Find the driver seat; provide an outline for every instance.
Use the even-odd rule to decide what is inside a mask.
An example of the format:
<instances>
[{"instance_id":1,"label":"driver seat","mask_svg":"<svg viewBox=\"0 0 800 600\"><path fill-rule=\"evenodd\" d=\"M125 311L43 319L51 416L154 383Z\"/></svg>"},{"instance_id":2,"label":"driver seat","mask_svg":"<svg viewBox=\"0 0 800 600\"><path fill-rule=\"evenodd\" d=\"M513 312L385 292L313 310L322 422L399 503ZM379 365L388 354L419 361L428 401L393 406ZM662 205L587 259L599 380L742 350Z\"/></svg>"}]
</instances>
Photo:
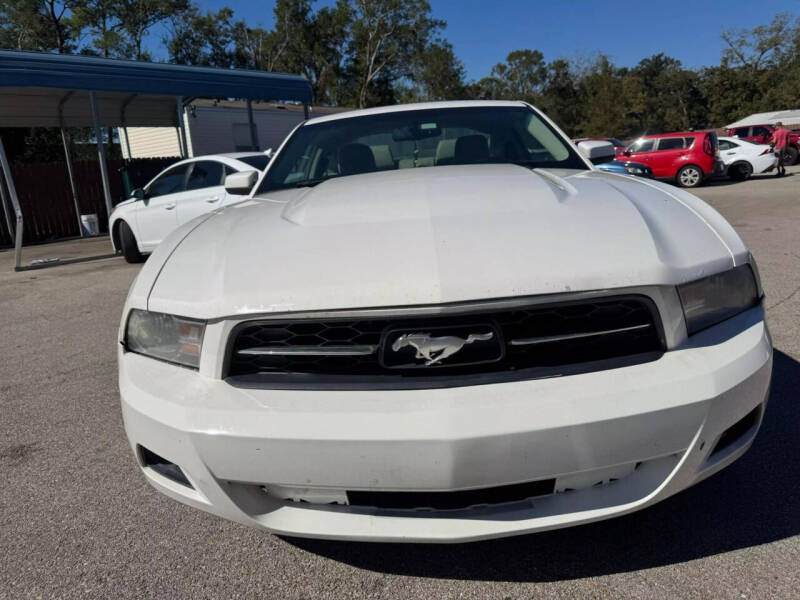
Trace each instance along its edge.
<instances>
[{"instance_id":1,"label":"driver seat","mask_svg":"<svg viewBox=\"0 0 800 600\"><path fill-rule=\"evenodd\" d=\"M488 141L485 136L478 134L468 135L457 138L454 151L454 162L457 164L463 164L489 162L490 155Z\"/></svg>"}]
</instances>

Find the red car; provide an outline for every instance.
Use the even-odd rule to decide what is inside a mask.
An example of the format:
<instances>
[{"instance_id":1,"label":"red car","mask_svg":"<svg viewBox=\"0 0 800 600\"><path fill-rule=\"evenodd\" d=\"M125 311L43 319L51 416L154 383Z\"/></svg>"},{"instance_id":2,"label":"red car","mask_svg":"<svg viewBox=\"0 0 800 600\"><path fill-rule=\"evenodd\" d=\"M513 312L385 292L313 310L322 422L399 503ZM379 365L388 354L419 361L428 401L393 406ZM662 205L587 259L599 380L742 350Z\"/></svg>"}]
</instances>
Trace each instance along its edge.
<instances>
[{"instance_id":1,"label":"red car","mask_svg":"<svg viewBox=\"0 0 800 600\"><path fill-rule=\"evenodd\" d=\"M773 140L774 127L771 125L760 125L734 128L728 130L728 136L734 137L757 144L771 144ZM792 165L797 163L800 152L800 131L789 131L789 144L786 151L786 164Z\"/></svg>"},{"instance_id":2,"label":"red car","mask_svg":"<svg viewBox=\"0 0 800 600\"><path fill-rule=\"evenodd\" d=\"M696 187L715 174L725 169L719 158L719 148L717 136L714 132L700 131L649 135L641 137L631 144L622 154L629 160L646 164L652 169L655 178L672 180L682 187Z\"/></svg>"}]
</instances>

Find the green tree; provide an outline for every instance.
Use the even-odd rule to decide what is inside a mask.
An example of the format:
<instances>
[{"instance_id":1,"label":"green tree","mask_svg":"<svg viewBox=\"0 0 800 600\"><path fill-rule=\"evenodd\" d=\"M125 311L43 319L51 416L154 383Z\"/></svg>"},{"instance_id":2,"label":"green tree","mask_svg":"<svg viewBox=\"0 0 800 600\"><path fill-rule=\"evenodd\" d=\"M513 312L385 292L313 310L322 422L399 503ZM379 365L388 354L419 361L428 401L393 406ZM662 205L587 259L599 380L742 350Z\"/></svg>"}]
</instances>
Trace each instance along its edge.
<instances>
[{"instance_id":1,"label":"green tree","mask_svg":"<svg viewBox=\"0 0 800 600\"><path fill-rule=\"evenodd\" d=\"M579 82L581 101L584 107L583 116L579 129L581 134L585 136L625 136L631 128L631 118L624 103L623 84L623 76L606 55L599 55L595 61L582 76Z\"/></svg>"},{"instance_id":2,"label":"green tree","mask_svg":"<svg viewBox=\"0 0 800 600\"><path fill-rule=\"evenodd\" d=\"M456 57L452 47L449 43L443 40L438 40L429 44L420 55L415 58L412 76L413 84L407 88L404 100L413 102L426 101L455 100L467 97L467 92L464 80L464 67L460 60Z\"/></svg>"},{"instance_id":3,"label":"green tree","mask_svg":"<svg viewBox=\"0 0 800 600\"><path fill-rule=\"evenodd\" d=\"M302 67L301 71L308 79L312 87L312 102L319 104L338 104L342 96L341 88L344 83L345 75L344 65L353 17L353 9L348 0L338 0L335 6L322 8L307 21L307 52L301 56Z\"/></svg>"},{"instance_id":4,"label":"green tree","mask_svg":"<svg viewBox=\"0 0 800 600\"><path fill-rule=\"evenodd\" d=\"M71 13L80 0L4 0L0 5L0 42L3 46L20 50L54 51L58 53L71 53L77 48L81 27Z\"/></svg>"},{"instance_id":5,"label":"green tree","mask_svg":"<svg viewBox=\"0 0 800 600\"><path fill-rule=\"evenodd\" d=\"M115 0L83 0L73 9L76 22L87 29L91 38L89 45L83 48L82 52L88 54L97 54L104 57L127 57L126 40L122 32L122 25L118 8L120 4Z\"/></svg>"},{"instance_id":6,"label":"green tree","mask_svg":"<svg viewBox=\"0 0 800 600\"><path fill-rule=\"evenodd\" d=\"M233 35L233 10L227 7L215 12L201 13L194 4L187 10L181 12L170 19L170 32L163 40L169 54L170 61L177 64L210 66L228 68L234 64Z\"/></svg>"},{"instance_id":7,"label":"green tree","mask_svg":"<svg viewBox=\"0 0 800 600\"><path fill-rule=\"evenodd\" d=\"M127 39L126 55L137 60L153 60L150 52L144 48L144 38L154 25L163 23L183 11L187 10L189 6L188 0L117 0L117 9L121 24L121 28Z\"/></svg>"},{"instance_id":8,"label":"green tree","mask_svg":"<svg viewBox=\"0 0 800 600\"><path fill-rule=\"evenodd\" d=\"M578 132L578 126L582 118L582 109L576 73L568 60L564 59L557 59L547 64L544 82L541 88L541 93L537 106L542 110L571 136L576 136Z\"/></svg>"},{"instance_id":9,"label":"green tree","mask_svg":"<svg viewBox=\"0 0 800 600\"><path fill-rule=\"evenodd\" d=\"M354 0L354 17L351 28L352 34L349 47L348 68L355 84L355 101L359 107L393 101L392 87L394 82L413 77L414 59L422 54L436 34L444 26L443 22L432 18L430 6L427 0Z\"/></svg>"}]
</instances>

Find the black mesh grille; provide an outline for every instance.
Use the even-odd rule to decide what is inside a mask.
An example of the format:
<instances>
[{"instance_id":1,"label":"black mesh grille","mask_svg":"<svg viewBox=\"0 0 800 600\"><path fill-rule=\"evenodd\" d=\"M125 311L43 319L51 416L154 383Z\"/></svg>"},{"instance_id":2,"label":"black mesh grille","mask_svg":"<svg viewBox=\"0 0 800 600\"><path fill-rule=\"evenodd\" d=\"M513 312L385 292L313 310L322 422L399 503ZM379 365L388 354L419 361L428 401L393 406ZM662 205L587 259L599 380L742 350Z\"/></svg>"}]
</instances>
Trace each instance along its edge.
<instances>
[{"instance_id":1,"label":"black mesh grille","mask_svg":"<svg viewBox=\"0 0 800 600\"><path fill-rule=\"evenodd\" d=\"M660 322L654 304L644 296L627 296L471 313L454 316L395 317L374 319L276 320L248 322L237 327L232 334L228 357L227 376L258 376L259 383L357 384L367 386L371 383L447 379L457 386L460 377L466 386L470 377L491 374L514 374L516 379L568 373L575 365L587 365L594 370L605 368L596 362L634 356L646 361L663 350ZM426 332L434 336L454 333L466 339L466 332L497 332L489 340L471 345L468 350L425 368L425 359L418 359L415 368L388 367L389 361L382 361L383 353L392 353L391 342L398 332ZM241 353L265 348L272 351L317 349L321 352L360 349L365 353L356 355L319 355L309 356ZM590 334L607 331L603 334L552 340L561 336ZM470 355L470 364L459 363L460 358ZM478 377L475 383L487 382L486 377ZM473 361L484 354L486 361ZM407 356L414 361L412 348ZM539 343L524 343L534 338Z\"/></svg>"}]
</instances>

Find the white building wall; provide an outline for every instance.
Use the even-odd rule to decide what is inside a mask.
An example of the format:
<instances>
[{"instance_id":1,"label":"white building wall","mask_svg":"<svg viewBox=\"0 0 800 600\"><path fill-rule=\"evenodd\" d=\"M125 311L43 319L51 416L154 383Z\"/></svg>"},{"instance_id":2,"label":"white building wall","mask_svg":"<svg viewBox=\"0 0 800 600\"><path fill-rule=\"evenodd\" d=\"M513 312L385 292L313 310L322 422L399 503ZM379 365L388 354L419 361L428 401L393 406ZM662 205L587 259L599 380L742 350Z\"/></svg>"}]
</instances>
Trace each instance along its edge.
<instances>
[{"instance_id":1,"label":"white building wall","mask_svg":"<svg viewBox=\"0 0 800 600\"><path fill-rule=\"evenodd\" d=\"M191 134L190 146L194 155L199 155L251 150L247 108L201 107L196 107L192 115L187 117ZM253 117L257 130L260 149L277 148L292 129L303 120L302 112L274 109L253 109Z\"/></svg>"},{"instance_id":2,"label":"white building wall","mask_svg":"<svg viewBox=\"0 0 800 600\"><path fill-rule=\"evenodd\" d=\"M189 156L194 156L250 150L250 134L246 107L222 107L196 106L186 111L184 118L189 149ZM177 131L175 127L128 127L128 132L132 157L137 158L172 156L181 156ZM303 119L303 112L278 109L265 109L253 108L253 116L258 134L258 141L261 151L270 148L277 149L286 137ZM129 158L124 140L121 140L123 157Z\"/></svg>"},{"instance_id":3,"label":"white building wall","mask_svg":"<svg viewBox=\"0 0 800 600\"><path fill-rule=\"evenodd\" d=\"M131 152L131 156L128 156L123 129L119 130L123 158L142 158L180 156L180 150L177 129L173 127L128 127L127 129Z\"/></svg>"}]
</instances>

